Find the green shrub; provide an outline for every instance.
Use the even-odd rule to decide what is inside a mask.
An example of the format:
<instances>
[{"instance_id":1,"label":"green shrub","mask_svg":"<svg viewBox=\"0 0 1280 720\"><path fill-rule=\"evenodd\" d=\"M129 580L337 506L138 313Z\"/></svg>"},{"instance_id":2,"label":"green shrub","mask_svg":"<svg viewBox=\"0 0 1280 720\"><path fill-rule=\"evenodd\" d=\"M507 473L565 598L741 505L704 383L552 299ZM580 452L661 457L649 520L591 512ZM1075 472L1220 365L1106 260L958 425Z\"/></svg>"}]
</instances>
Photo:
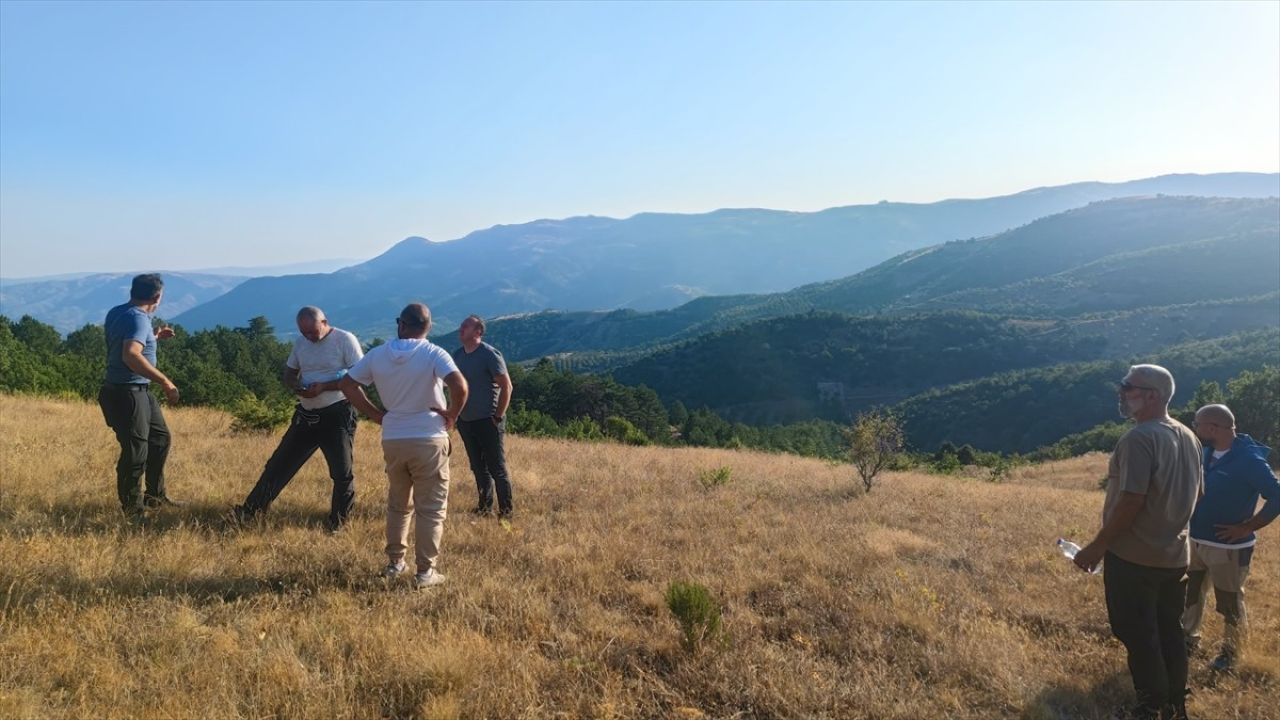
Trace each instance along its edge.
<instances>
[{"instance_id":1,"label":"green shrub","mask_svg":"<svg viewBox=\"0 0 1280 720\"><path fill-rule=\"evenodd\" d=\"M271 432L285 425L291 420L293 406L286 404L271 404L258 399L252 395L246 394L230 408L234 419L231 429L236 432Z\"/></svg>"},{"instance_id":2,"label":"green shrub","mask_svg":"<svg viewBox=\"0 0 1280 720\"><path fill-rule=\"evenodd\" d=\"M669 585L666 594L666 604L679 624L685 649L692 654L696 654L706 643L720 640L722 636L721 611L708 589L704 586L691 582L675 581Z\"/></svg>"},{"instance_id":3,"label":"green shrub","mask_svg":"<svg viewBox=\"0 0 1280 720\"><path fill-rule=\"evenodd\" d=\"M728 466L721 466L716 468L706 469L699 472L698 481L703 488L708 490L717 487L728 484L732 478L732 468Z\"/></svg>"}]
</instances>

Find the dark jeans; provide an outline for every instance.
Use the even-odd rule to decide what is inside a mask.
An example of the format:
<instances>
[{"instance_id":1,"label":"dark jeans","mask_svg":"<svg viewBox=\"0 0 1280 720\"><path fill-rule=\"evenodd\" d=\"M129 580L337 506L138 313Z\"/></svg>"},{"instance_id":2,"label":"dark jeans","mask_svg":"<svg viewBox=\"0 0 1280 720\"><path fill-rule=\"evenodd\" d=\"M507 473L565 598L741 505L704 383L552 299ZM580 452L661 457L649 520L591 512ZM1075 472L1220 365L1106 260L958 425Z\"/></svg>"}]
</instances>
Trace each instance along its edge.
<instances>
[{"instance_id":1,"label":"dark jeans","mask_svg":"<svg viewBox=\"0 0 1280 720\"><path fill-rule=\"evenodd\" d=\"M134 513L142 511L144 497L139 494L139 479L145 475L145 496L160 498L166 496L164 468L170 445L170 434L159 404L146 385L113 384L107 383L100 388L98 399L106 424L114 431L121 448L121 453L116 467L118 499L125 512Z\"/></svg>"},{"instance_id":2,"label":"dark jeans","mask_svg":"<svg viewBox=\"0 0 1280 720\"><path fill-rule=\"evenodd\" d=\"M1140 705L1150 708L1180 706L1186 701L1188 662L1181 621L1187 588L1186 568L1160 568L1139 565L1107 552L1104 563L1104 583L1107 608L1112 632L1126 646L1129 667Z\"/></svg>"},{"instance_id":3,"label":"dark jeans","mask_svg":"<svg viewBox=\"0 0 1280 720\"><path fill-rule=\"evenodd\" d=\"M499 515L509 515L513 510L512 488L506 468L503 444L504 428L495 424L491 418L472 421L457 421L457 428L466 448L471 469L476 479L478 498L478 508L487 512L492 508L495 488L497 496Z\"/></svg>"},{"instance_id":4,"label":"dark jeans","mask_svg":"<svg viewBox=\"0 0 1280 720\"><path fill-rule=\"evenodd\" d=\"M356 427L356 412L345 399L319 410L311 411L296 406L291 423L277 448L267 463L261 476L243 504L243 512L250 516L267 509L318 448L326 459L333 484L329 521L336 525L345 521L354 507L355 495L352 456L353 441Z\"/></svg>"}]
</instances>

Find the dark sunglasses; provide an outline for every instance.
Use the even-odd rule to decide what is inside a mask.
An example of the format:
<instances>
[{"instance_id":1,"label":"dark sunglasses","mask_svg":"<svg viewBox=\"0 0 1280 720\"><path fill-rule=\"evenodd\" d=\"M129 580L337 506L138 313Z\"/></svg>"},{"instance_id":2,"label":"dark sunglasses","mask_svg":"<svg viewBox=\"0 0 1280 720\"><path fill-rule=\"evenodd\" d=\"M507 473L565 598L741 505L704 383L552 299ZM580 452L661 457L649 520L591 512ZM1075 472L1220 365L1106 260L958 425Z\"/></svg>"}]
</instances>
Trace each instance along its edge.
<instances>
[{"instance_id":1,"label":"dark sunglasses","mask_svg":"<svg viewBox=\"0 0 1280 720\"><path fill-rule=\"evenodd\" d=\"M1118 384L1119 391L1126 392L1134 389L1154 391L1157 389L1138 385L1126 382L1122 382Z\"/></svg>"}]
</instances>

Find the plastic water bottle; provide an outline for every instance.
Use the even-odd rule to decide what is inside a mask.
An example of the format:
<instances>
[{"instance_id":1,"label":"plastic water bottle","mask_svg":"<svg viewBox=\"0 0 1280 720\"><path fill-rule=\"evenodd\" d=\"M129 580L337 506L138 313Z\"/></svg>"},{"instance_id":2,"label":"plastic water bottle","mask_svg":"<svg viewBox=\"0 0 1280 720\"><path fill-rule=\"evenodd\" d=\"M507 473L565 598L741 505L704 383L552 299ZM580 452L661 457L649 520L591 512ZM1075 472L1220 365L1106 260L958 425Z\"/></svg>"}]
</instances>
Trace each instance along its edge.
<instances>
[{"instance_id":1,"label":"plastic water bottle","mask_svg":"<svg viewBox=\"0 0 1280 720\"><path fill-rule=\"evenodd\" d=\"M1081 548L1073 542L1059 538L1056 544L1059 549L1066 558L1073 560ZM1101 563L1088 572L1092 574L1097 574L1101 568Z\"/></svg>"}]
</instances>

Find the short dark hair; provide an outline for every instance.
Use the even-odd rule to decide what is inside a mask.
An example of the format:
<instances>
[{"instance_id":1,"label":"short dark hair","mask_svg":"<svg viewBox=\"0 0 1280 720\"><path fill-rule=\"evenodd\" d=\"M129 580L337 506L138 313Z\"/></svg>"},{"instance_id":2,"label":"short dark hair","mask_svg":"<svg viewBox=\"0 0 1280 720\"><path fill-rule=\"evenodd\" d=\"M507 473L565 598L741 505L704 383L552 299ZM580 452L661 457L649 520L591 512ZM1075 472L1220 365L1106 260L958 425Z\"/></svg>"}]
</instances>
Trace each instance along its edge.
<instances>
[{"instance_id":1,"label":"short dark hair","mask_svg":"<svg viewBox=\"0 0 1280 720\"><path fill-rule=\"evenodd\" d=\"M486 323L480 316L473 314L464 319L464 324L468 322L472 323L473 326L479 330L480 335L484 335L486 331Z\"/></svg>"},{"instance_id":2,"label":"short dark hair","mask_svg":"<svg viewBox=\"0 0 1280 720\"><path fill-rule=\"evenodd\" d=\"M160 275L156 273L136 275L132 280L130 294L131 300L142 301L149 301L154 299L163 291L164 283Z\"/></svg>"},{"instance_id":3,"label":"short dark hair","mask_svg":"<svg viewBox=\"0 0 1280 720\"><path fill-rule=\"evenodd\" d=\"M409 326L418 327L426 326L430 323L431 317L430 311L426 305L421 303L411 303L402 310L399 316L399 321L404 324Z\"/></svg>"}]
</instances>

